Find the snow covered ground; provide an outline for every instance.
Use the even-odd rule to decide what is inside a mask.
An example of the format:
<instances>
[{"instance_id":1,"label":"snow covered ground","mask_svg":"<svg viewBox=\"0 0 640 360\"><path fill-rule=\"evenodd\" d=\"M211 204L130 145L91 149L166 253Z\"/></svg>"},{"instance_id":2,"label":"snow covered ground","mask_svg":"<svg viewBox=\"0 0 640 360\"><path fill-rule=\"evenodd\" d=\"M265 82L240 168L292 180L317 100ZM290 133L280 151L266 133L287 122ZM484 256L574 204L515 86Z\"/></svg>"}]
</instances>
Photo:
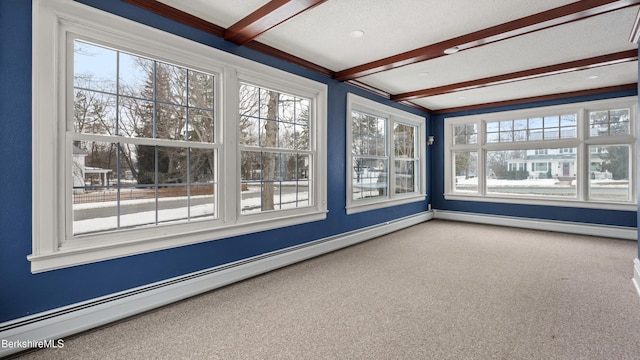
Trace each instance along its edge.
<instances>
[{"instance_id":1,"label":"snow covered ground","mask_svg":"<svg viewBox=\"0 0 640 360\"><path fill-rule=\"evenodd\" d=\"M495 179L487 179L487 186L492 187L516 187L521 188L542 187L565 186L570 186L568 182L560 181L556 179L533 179L517 180ZM628 188L628 180L614 180L607 179L603 180L590 180L591 187L605 187L609 188L613 187L622 188ZM463 176L456 177L456 184L460 186L469 185L473 185L477 186L478 182L478 178L471 178L467 179ZM575 186L575 179L571 184L571 186Z\"/></svg>"},{"instance_id":2,"label":"snow covered ground","mask_svg":"<svg viewBox=\"0 0 640 360\"><path fill-rule=\"evenodd\" d=\"M165 223L178 221L183 222L190 218L197 221L215 218L213 201L213 196L191 196L192 203L199 202L195 205L187 206L186 197L167 197L158 199L158 221ZM73 221L74 235L83 234L101 231L113 230L118 228L117 203L113 201L78 204L73 205L74 213L91 212L100 215L94 215L87 219ZM155 199L121 200L120 228L124 228L155 224L156 220ZM274 203L284 209L299 207L308 205L308 192L296 192L274 196ZM258 194L257 196L248 197L241 202L242 214L260 213L261 201L259 194L259 188L250 187L248 193ZM205 200L205 204L199 204Z\"/></svg>"}]
</instances>

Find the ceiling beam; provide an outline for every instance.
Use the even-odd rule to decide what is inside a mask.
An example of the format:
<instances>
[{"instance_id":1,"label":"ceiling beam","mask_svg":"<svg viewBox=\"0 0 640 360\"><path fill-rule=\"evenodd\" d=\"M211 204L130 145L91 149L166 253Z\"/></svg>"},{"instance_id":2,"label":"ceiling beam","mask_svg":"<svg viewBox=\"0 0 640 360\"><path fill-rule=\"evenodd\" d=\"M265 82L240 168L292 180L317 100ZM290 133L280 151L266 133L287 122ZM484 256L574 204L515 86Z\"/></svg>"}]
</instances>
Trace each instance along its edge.
<instances>
[{"instance_id":1,"label":"ceiling beam","mask_svg":"<svg viewBox=\"0 0 640 360\"><path fill-rule=\"evenodd\" d=\"M582 90L562 93L551 94L532 97L486 103L459 107L434 110L430 113L434 115L466 111L491 108L502 106L507 106L527 103L552 100L563 99L574 97L585 96L599 94L604 94L619 91L629 91L638 89L638 83L629 83L631 84L618 85L593 89Z\"/></svg>"},{"instance_id":2,"label":"ceiling beam","mask_svg":"<svg viewBox=\"0 0 640 360\"><path fill-rule=\"evenodd\" d=\"M636 16L636 17L630 36L629 41L637 45L640 41L640 10Z\"/></svg>"},{"instance_id":3,"label":"ceiling beam","mask_svg":"<svg viewBox=\"0 0 640 360\"><path fill-rule=\"evenodd\" d=\"M155 0L122 0L128 3L138 7L183 24L206 32L221 38L225 35L226 29L195 16ZM332 77L334 72L321 66L301 58L289 54L253 40L247 43L245 46L265 54L297 65L310 70Z\"/></svg>"},{"instance_id":4,"label":"ceiling beam","mask_svg":"<svg viewBox=\"0 0 640 360\"><path fill-rule=\"evenodd\" d=\"M443 41L420 48L336 72L334 79L341 81L346 81L411 64L446 56L444 50L456 47L461 51L541 30L636 5L640 4L640 0L583 0L538 13L505 23Z\"/></svg>"},{"instance_id":5,"label":"ceiling beam","mask_svg":"<svg viewBox=\"0 0 640 360\"><path fill-rule=\"evenodd\" d=\"M329 77L333 76L334 72L322 66L316 64L309 61L259 42L254 40L244 45L248 48L255 50L259 52L302 67L324 75Z\"/></svg>"},{"instance_id":6,"label":"ceiling beam","mask_svg":"<svg viewBox=\"0 0 640 360\"><path fill-rule=\"evenodd\" d=\"M391 95L391 100L398 101L404 101L456 92L469 90L492 86L505 84L549 76L584 70L638 60L638 50L629 50L620 52L552 65L505 74L474 80L414 91L399 94Z\"/></svg>"},{"instance_id":7,"label":"ceiling beam","mask_svg":"<svg viewBox=\"0 0 640 360\"><path fill-rule=\"evenodd\" d=\"M190 14L155 0L122 0L125 2L181 23L214 35L219 37L223 37L225 32L225 28L216 25Z\"/></svg>"},{"instance_id":8,"label":"ceiling beam","mask_svg":"<svg viewBox=\"0 0 640 360\"><path fill-rule=\"evenodd\" d=\"M272 0L252 13L237 22L231 26L225 31L224 38L237 44L243 45L252 40L261 34L287 20L327 0Z\"/></svg>"}]
</instances>

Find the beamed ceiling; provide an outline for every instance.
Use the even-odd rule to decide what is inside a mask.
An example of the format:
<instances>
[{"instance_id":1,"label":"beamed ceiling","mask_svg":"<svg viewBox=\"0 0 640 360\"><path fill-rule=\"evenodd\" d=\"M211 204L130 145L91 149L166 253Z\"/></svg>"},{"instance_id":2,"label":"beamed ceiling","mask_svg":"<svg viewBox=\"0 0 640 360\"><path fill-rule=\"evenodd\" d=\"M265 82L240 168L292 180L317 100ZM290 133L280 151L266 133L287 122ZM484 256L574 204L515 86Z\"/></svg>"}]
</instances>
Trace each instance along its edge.
<instances>
[{"instance_id":1,"label":"beamed ceiling","mask_svg":"<svg viewBox=\"0 0 640 360\"><path fill-rule=\"evenodd\" d=\"M130 3L202 30L231 42L260 51L369 90L396 101L437 113L528 101L637 88L638 74L638 14L640 0L397 0L189 0L124 0Z\"/></svg>"}]
</instances>

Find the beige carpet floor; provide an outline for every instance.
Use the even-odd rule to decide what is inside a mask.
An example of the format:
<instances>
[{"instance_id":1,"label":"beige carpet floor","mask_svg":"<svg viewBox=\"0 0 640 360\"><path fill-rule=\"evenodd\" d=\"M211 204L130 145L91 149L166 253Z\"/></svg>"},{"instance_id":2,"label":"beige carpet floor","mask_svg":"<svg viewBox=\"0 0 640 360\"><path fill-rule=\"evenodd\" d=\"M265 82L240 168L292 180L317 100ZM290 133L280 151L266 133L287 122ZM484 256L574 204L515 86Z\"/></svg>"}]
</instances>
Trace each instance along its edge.
<instances>
[{"instance_id":1,"label":"beige carpet floor","mask_svg":"<svg viewBox=\"0 0 640 360\"><path fill-rule=\"evenodd\" d=\"M633 260L637 255L637 242L435 220L275 271L107 326L66 339L64 349L46 349L20 354L20 359L446 359L640 359L640 299L632 283Z\"/></svg>"}]
</instances>

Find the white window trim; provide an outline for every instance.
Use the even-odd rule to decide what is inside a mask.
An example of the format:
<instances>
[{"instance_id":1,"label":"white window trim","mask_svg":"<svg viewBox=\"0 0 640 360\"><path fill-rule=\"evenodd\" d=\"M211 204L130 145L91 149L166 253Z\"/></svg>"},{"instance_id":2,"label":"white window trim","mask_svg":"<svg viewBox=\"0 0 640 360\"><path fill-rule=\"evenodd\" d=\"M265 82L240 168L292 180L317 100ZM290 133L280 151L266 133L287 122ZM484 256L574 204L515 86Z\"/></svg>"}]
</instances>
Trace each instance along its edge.
<instances>
[{"instance_id":1,"label":"white window trim","mask_svg":"<svg viewBox=\"0 0 640 360\"><path fill-rule=\"evenodd\" d=\"M445 200L456 200L503 203L584 208L632 211L637 211L636 161L637 157L636 143L637 96L535 108L494 113L447 118L443 119L445 124L444 159L445 163L444 196ZM577 178L577 198L546 198L522 195L486 194L485 155L487 150L513 150L529 148L533 145L542 148L577 148L576 162L585 173ZM587 174L590 167L588 145L631 145L629 176L630 176L630 201L600 201L588 199L589 186ZM548 140L496 143L486 143L485 123L490 122L523 118L551 116L569 113L577 113L577 139ZM588 137L588 112L593 111L614 109L617 108L631 108L630 135ZM452 152L455 150L478 151L478 193L474 194L454 191L452 171L454 167ZM478 129L478 144L453 145L453 125L477 123Z\"/></svg>"},{"instance_id":2,"label":"white window trim","mask_svg":"<svg viewBox=\"0 0 640 360\"><path fill-rule=\"evenodd\" d=\"M346 126L347 131L346 142L347 153L346 160L347 169L346 174L346 210L347 214L362 212L415 202L425 201L426 195L426 118L413 114L349 93L347 97ZM387 123L387 134L392 134L393 124L400 123L418 127L416 132L417 142L416 152L418 153L420 170L415 174L418 178L417 185L417 191L412 193L395 194L393 185L395 178L391 172L388 176L389 182L388 198L376 198L361 200L353 200L351 187L353 183L353 164L351 151L353 139L351 127L351 114L354 110L368 113L389 119ZM388 142L389 160L389 169L394 169L392 165L394 160L391 138Z\"/></svg>"},{"instance_id":3,"label":"white window trim","mask_svg":"<svg viewBox=\"0 0 640 360\"><path fill-rule=\"evenodd\" d=\"M32 240L33 252L28 257L33 273L71 266L256 232L325 219L327 210L326 187L326 167L327 85L254 62L69 0L33 0L32 80L33 98L32 149L33 153L32 168ZM217 76L216 100L217 142L225 171L220 172L218 197L218 219L111 232L69 239L65 222L70 215L70 206L65 200L69 194L67 183L71 177L69 161L70 147L65 140L64 119L70 108L64 94L69 94L68 83L73 76L67 63L68 33L116 44L118 48L172 63L209 72ZM313 203L309 207L268 212L255 216L241 216L238 202L240 171L237 138L237 121L230 121L238 118L238 88L240 79L311 99L313 104L311 114L315 122L315 134L310 141L313 153Z\"/></svg>"}]
</instances>

